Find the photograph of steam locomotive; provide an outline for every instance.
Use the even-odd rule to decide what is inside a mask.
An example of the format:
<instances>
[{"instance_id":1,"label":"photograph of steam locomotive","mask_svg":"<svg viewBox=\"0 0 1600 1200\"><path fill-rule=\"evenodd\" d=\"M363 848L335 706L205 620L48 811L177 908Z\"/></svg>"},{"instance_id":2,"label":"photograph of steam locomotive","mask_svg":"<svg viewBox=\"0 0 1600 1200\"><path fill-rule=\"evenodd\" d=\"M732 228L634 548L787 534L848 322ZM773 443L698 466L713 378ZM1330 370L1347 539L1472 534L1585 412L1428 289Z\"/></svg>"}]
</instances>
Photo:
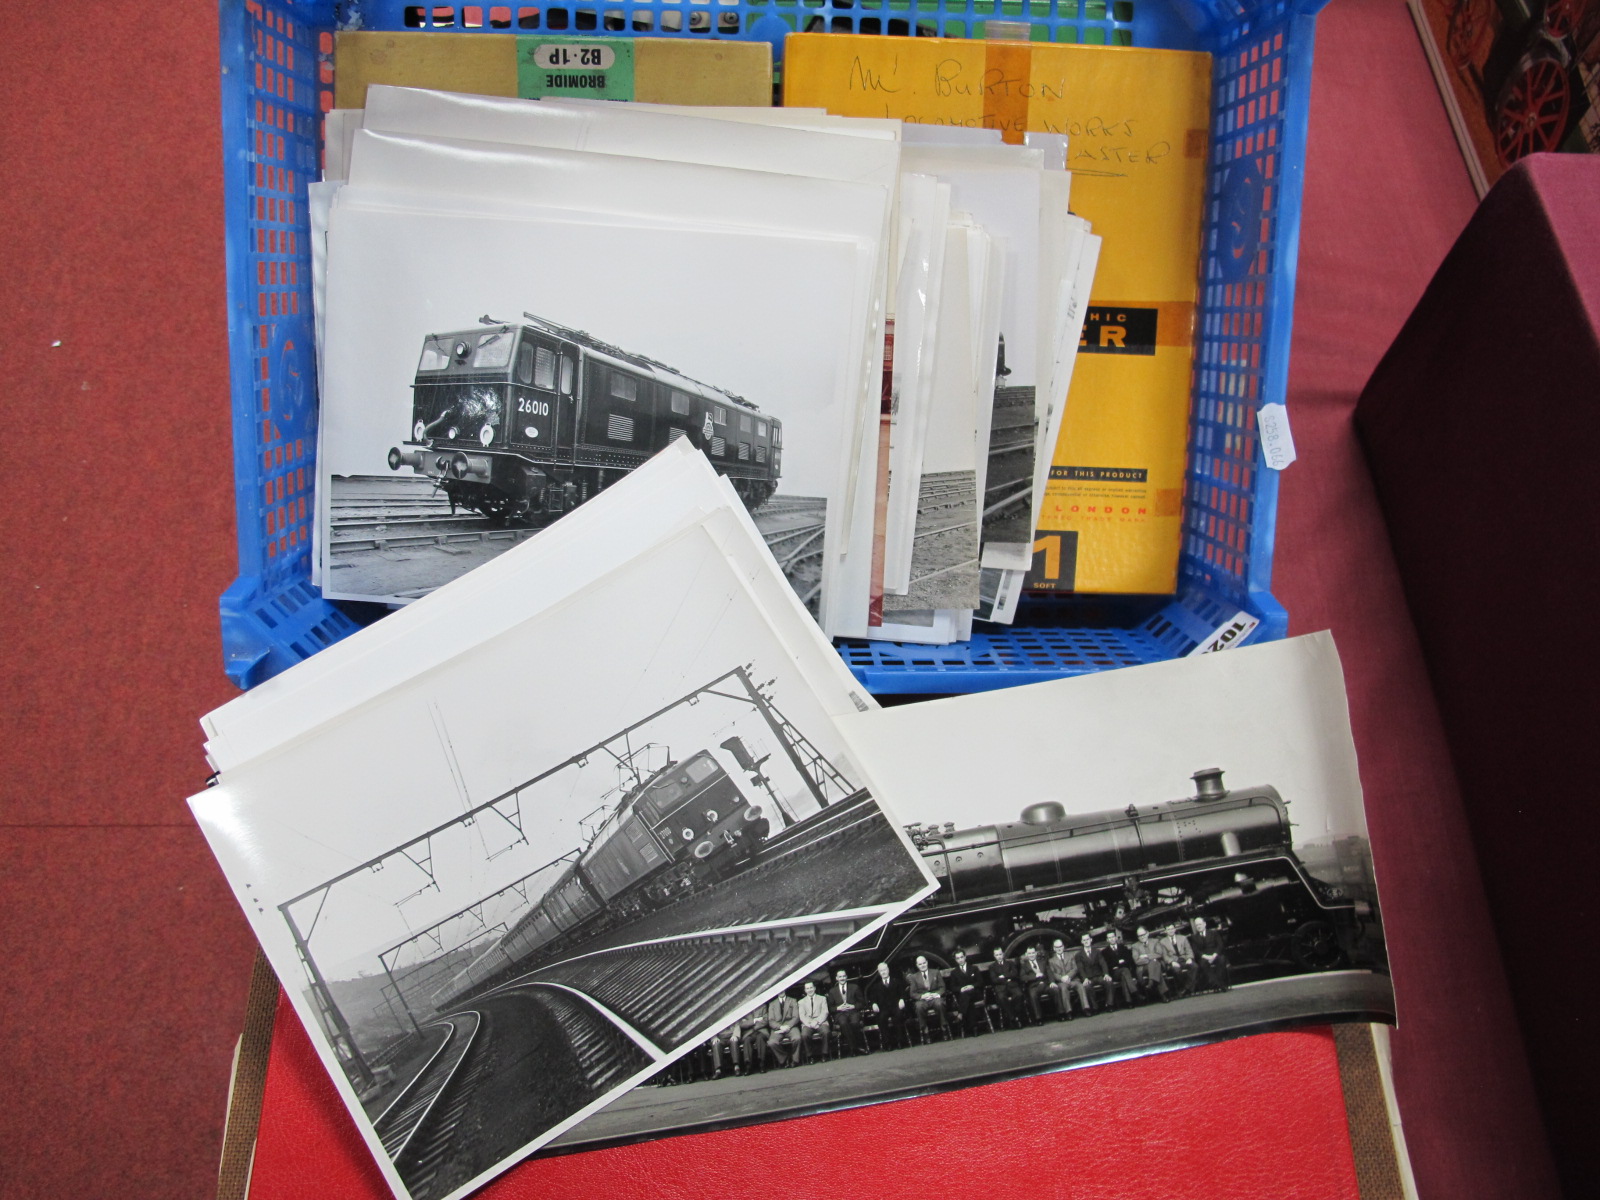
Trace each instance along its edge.
<instances>
[{"instance_id":1,"label":"photograph of steam locomotive","mask_svg":"<svg viewBox=\"0 0 1600 1200\"><path fill-rule=\"evenodd\" d=\"M1127 671L892 708L845 722L846 733L876 778L917 822L906 827L938 889L874 934L794 983L783 998L746 1010L687 1057L552 1143L550 1153L617 1144L664 1133L769 1120L1086 1065L1304 1023L1395 1020L1382 920L1336 655L1326 634Z\"/></svg>"},{"instance_id":2,"label":"photograph of steam locomotive","mask_svg":"<svg viewBox=\"0 0 1600 1200\"><path fill-rule=\"evenodd\" d=\"M788 990L788 1000L755 1007L641 1089L554 1142L551 1152L619 1143L657 1134L664 1112L683 1131L767 1119L1095 1062L1127 1053L1273 1027L1310 1009L1328 1018L1394 1019L1369 851L1365 838L1345 837L1298 852L1292 840L1289 805L1271 785L1226 788L1221 769L1196 771L1193 794L1183 799L1070 816L1055 802L1029 805L1017 821L959 830L951 823L910 825L908 831L939 884L938 891ZM800 1003L815 995L811 1021Z\"/></svg>"}]
</instances>

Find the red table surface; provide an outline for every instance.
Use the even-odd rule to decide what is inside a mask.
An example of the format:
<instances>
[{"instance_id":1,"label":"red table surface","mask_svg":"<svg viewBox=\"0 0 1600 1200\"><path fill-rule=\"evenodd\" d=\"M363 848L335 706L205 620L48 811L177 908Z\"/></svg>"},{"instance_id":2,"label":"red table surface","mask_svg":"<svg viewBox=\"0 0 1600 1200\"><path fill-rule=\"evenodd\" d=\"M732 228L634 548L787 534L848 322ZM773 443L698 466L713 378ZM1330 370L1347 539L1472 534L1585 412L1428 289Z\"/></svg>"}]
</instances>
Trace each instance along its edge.
<instances>
[{"instance_id":1,"label":"red table surface","mask_svg":"<svg viewBox=\"0 0 1600 1200\"><path fill-rule=\"evenodd\" d=\"M477 1193L481 1200L753 1198L779 1194L881 1198L1018 1194L1076 1200L1165 1200L1169 1198L1359 1200L1333 1038L1326 1028L1253 1037L1201 1048L812 1117L520 1163ZM251 1200L318 1200L329 1195L386 1200L391 1195L287 1001L280 1001L250 1193Z\"/></svg>"}]
</instances>

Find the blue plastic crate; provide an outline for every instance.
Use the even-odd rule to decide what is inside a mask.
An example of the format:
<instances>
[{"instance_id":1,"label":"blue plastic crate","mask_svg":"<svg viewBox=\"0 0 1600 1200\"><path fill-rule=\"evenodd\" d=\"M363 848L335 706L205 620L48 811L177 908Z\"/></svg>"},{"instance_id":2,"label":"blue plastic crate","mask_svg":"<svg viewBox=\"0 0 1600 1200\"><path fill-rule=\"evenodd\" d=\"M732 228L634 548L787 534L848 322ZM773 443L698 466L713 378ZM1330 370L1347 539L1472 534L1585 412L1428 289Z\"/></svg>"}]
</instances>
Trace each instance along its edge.
<instances>
[{"instance_id":1,"label":"blue plastic crate","mask_svg":"<svg viewBox=\"0 0 1600 1200\"><path fill-rule=\"evenodd\" d=\"M240 575L220 601L226 670L241 688L254 685L354 631L373 612L325 601L309 581L317 413L305 195L320 166L321 114L332 104L332 34L335 29L606 33L771 41L780 60L784 34L808 30L982 37L991 22L1028 23L1031 39L1205 50L1214 54L1212 146L1179 593L1175 598L1054 598L1023 602L1018 623L946 648L851 642L839 651L868 688L881 693L943 693L981 690L1181 656L1240 608L1260 619L1254 642L1285 636L1288 616L1269 592L1278 480L1261 462L1255 411L1286 392L1315 14L1326 0L945 0L613 0L519 4L408 3L403 0L220 0L227 259Z\"/></svg>"}]
</instances>

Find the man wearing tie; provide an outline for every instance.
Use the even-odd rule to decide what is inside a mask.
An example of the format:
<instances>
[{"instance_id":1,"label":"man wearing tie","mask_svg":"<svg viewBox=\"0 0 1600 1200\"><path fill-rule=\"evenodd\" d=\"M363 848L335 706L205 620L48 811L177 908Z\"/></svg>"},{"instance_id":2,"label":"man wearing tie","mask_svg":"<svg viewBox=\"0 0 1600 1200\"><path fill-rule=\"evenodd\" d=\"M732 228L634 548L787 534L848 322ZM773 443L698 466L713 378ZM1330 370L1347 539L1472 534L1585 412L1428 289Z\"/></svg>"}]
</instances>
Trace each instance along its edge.
<instances>
[{"instance_id":1,"label":"man wearing tie","mask_svg":"<svg viewBox=\"0 0 1600 1200\"><path fill-rule=\"evenodd\" d=\"M766 1005L759 1005L740 1020L740 1042L745 1070L753 1074L757 1065L765 1066L767 1045L769 1034L766 1019Z\"/></svg>"},{"instance_id":2,"label":"man wearing tie","mask_svg":"<svg viewBox=\"0 0 1600 1200\"><path fill-rule=\"evenodd\" d=\"M896 1048L900 1043L901 1027L907 1005L906 991L903 983L893 975L887 962L880 962L866 989L866 1001L875 1016L885 1048Z\"/></svg>"},{"instance_id":3,"label":"man wearing tie","mask_svg":"<svg viewBox=\"0 0 1600 1200\"><path fill-rule=\"evenodd\" d=\"M1020 972L1016 963L1006 959L1003 947L997 945L994 952L994 959L988 969L995 991L997 1000L1006 1019L1021 1028L1023 1022L1021 1015L1022 993L1020 985Z\"/></svg>"},{"instance_id":4,"label":"man wearing tie","mask_svg":"<svg viewBox=\"0 0 1600 1200\"><path fill-rule=\"evenodd\" d=\"M1041 996L1048 991L1050 986L1047 969L1040 957L1036 946L1029 944L1020 963L1021 984L1025 990L1033 1017L1036 1024L1042 1024Z\"/></svg>"},{"instance_id":5,"label":"man wearing tie","mask_svg":"<svg viewBox=\"0 0 1600 1200\"><path fill-rule=\"evenodd\" d=\"M1087 1016L1091 1011L1087 985L1078 969L1078 956L1067 950L1063 939L1057 937L1052 944L1052 953L1047 963L1049 978L1058 995L1060 1011L1065 1020L1072 1018L1071 993L1075 989L1079 997L1079 1008Z\"/></svg>"},{"instance_id":6,"label":"man wearing tie","mask_svg":"<svg viewBox=\"0 0 1600 1200\"><path fill-rule=\"evenodd\" d=\"M860 987L849 981L845 970L841 968L835 971L835 982L827 994L827 1002L839 1027L840 1048L853 1056L862 1053L861 1015L864 1003Z\"/></svg>"},{"instance_id":7,"label":"man wearing tie","mask_svg":"<svg viewBox=\"0 0 1600 1200\"><path fill-rule=\"evenodd\" d=\"M1173 973L1178 985L1180 995L1189 995L1194 991L1197 983L1198 968L1189 938L1181 932L1175 923L1166 927L1164 937L1159 941L1165 953L1167 968Z\"/></svg>"},{"instance_id":8,"label":"man wearing tie","mask_svg":"<svg viewBox=\"0 0 1600 1200\"><path fill-rule=\"evenodd\" d=\"M916 960L916 969L908 978L909 991L914 1000L916 1017L925 1041L928 1033L928 1019L930 1015L935 1017L941 1029L946 1029L943 976L936 970L932 969L926 956L919 955Z\"/></svg>"},{"instance_id":9,"label":"man wearing tie","mask_svg":"<svg viewBox=\"0 0 1600 1200\"><path fill-rule=\"evenodd\" d=\"M1137 988L1133 960L1128 948L1122 941L1118 930L1114 927L1107 930L1107 942L1104 954L1104 958L1111 975L1123 993L1125 1005L1133 1006Z\"/></svg>"},{"instance_id":10,"label":"man wearing tie","mask_svg":"<svg viewBox=\"0 0 1600 1200\"><path fill-rule=\"evenodd\" d=\"M1226 991L1231 987L1228 962L1220 932L1209 929L1205 917L1197 916L1192 921L1193 935L1191 942L1206 987Z\"/></svg>"},{"instance_id":11,"label":"man wearing tie","mask_svg":"<svg viewBox=\"0 0 1600 1200\"><path fill-rule=\"evenodd\" d=\"M1151 938L1147 929L1141 925L1137 930L1137 938L1129 947L1136 971L1159 995L1163 1002L1169 1001L1170 997L1164 974L1164 952L1158 940Z\"/></svg>"},{"instance_id":12,"label":"man wearing tie","mask_svg":"<svg viewBox=\"0 0 1600 1200\"><path fill-rule=\"evenodd\" d=\"M798 1061L800 1036L798 1032L798 1010L795 1000L785 992L777 995L767 1004L766 1017L769 1030L768 1049L780 1067L788 1066Z\"/></svg>"},{"instance_id":13,"label":"man wearing tie","mask_svg":"<svg viewBox=\"0 0 1600 1200\"><path fill-rule=\"evenodd\" d=\"M945 985L947 993L953 999L960 1024L964 1030L968 1028L969 1017L974 1008L982 1005L984 982L980 971L969 963L965 950L959 948L954 951L955 967L945 974Z\"/></svg>"},{"instance_id":14,"label":"man wearing tie","mask_svg":"<svg viewBox=\"0 0 1600 1200\"><path fill-rule=\"evenodd\" d=\"M825 1061L828 1057L830 1034L829 1007L825 998L817 993L815 983L808 979L803 986L804 993L798 1004L798 1013L801 1030L800 1054L809 1060L815 1052L814 1047L820 1042L820 1058Z\"/></svg>"},{"instance_id":15,"label":"man wearing tie","mask_svg":"<svg viewBox=\"0 0 1600 1200\"><path fill-rule=\"evenodd\" d=\"M1092 935L1086 932L1081 937L1081 949L1078 954L1078 969L1088 987L1100 987L1102 991L1101 1008L1110 1009L1113 1003L1114 985L1108 964L1100 951L1094 947Z\"/></svg>"}]
</instances>

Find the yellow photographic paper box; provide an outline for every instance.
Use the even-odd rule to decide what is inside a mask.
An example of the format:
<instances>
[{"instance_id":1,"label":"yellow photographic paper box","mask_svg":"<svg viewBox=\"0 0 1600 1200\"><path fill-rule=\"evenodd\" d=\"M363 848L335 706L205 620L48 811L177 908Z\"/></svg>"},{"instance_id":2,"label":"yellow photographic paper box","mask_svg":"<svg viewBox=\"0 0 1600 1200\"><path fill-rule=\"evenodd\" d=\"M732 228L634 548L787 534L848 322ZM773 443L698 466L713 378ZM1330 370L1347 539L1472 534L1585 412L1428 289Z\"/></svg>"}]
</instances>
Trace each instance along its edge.
<instances>
[{"instance_id":1,"label":"yellow photographic paper box","mask_svg":"<svg viewBox=\"0 0 1600 1200\"><path fill-rule=\"evenodd\" d=\"M769 43L666 38L586 37L579 35L533 36L515 34L351 31L335 34L335 107L363 108L368 85L385 84L474 94L530 98L577 97L690 105L770 106L772 102L772 57Z\"/></svg>"},{"instance_id":2,"label":"yellow photographic paper box","mask_svg":"<svg viewBox=\"0 0 1600 1200\"><path fill-rule=\"evenodd\" d=\"M1073 211L1089 220L1104 242L1040 518L1030 588L1105 593L1168 593L1174 590L1179 556L1210 103L1211 59L1205 53L1121 47L796 33L785 42L784 104L844 114L1002 130L1005 140L1020 143L1027 130L1067 135Z\"/></svg>"}]
</instances>

